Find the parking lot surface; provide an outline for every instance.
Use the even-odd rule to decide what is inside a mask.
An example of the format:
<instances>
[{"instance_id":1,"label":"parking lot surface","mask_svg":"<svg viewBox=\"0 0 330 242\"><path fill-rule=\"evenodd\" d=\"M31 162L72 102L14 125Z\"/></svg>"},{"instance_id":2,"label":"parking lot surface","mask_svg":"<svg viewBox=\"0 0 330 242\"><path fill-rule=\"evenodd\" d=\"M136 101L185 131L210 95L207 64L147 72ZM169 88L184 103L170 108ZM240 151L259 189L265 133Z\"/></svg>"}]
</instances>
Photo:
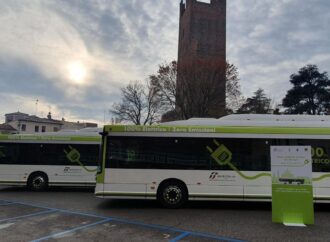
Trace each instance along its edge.
<instances>
[{"instance_id":1,"label":"parking lot surface","mask_svg":"<svg viewBox=\"0 0 330 242\"><path fill-rule=\"evenodd\" d=\"M0 187L0 241L174 241L306 241L325 241L329 240L330 213L329 204L315 205L315 225L303 228L295 227L287 227L281 224L275 224L271 222L271 203L225 202L190 202L185 208L172 210L162 208L156 201L134 200L112 200L95 198L92 189L54 188L46 192L31 192L23 188Z\"/></svg>"}]
</instances>

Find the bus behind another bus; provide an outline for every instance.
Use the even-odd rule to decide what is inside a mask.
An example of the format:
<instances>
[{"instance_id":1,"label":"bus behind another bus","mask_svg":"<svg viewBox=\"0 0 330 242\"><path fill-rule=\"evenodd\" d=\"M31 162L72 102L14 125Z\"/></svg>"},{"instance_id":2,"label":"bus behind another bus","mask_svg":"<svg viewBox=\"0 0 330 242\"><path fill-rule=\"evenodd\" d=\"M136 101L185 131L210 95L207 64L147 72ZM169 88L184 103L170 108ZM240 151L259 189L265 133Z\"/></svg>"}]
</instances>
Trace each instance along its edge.
<instances>
[{"instance_id":1,"label":"bus behind another bus","mask_svg":"<svg viewBox=\"0 0 330 242\"><path fill-rule=\"evenodd\" d=\"M95 177L99 156L99 151L101 139L99 133L100 129L87 129L72 131L26 135L0 135L0 185L19 185L28 186L31 190L38 191L42 191L48 188L48 186L95 186Z\"/></svg>"}]
</instances>

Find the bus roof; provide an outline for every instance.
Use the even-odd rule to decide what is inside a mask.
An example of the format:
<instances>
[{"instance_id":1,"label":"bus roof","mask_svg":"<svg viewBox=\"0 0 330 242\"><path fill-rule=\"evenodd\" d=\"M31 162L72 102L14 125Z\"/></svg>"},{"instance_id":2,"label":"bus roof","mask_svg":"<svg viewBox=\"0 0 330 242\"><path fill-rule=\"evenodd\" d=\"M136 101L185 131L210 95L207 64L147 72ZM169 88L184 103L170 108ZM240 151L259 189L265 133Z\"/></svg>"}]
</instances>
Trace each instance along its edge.
<instances>
[{"instance_id":1,"label":"bus roof","mask_svg":"<svg viewBox=\"0 0 330 242\"><path fill-rule=\"evenodd\" d=\"M259 134L291 134L330 135L330 117L326 116L298 115L267 115L245 114L243 115L230 115L218 119L212 118L195 118L184 120L168 122L155 125L145 126L123 125L106 125L104 128L104 132L136 132L179 133L236 133Z\"/></svg>"},{"instance_id":2,"label":"bus roof","mask_svg":"<svg viewBox=\"0 0 330 242\"><path fill-rule=\"evenodd\" d=\"M236 114L232 115L228 115L218 119L210 118L193 118L186 120L175 121L164 123L162 124L166 125L191 125L214 126L240 126L238 127L247 126L251 126L282 127L330 127L330 117L326 116L304 115L280 115L258 114Z\"/></svg>"}]
</instances>

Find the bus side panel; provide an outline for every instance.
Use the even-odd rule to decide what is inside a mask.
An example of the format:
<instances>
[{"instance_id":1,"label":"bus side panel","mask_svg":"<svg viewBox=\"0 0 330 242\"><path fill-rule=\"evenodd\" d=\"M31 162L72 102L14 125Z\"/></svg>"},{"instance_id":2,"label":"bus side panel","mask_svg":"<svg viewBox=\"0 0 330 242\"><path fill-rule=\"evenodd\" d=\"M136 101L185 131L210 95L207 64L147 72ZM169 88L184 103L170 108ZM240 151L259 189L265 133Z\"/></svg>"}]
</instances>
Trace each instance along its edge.
<instances>
[{"instance_id":1,"label":"bus side panel","mask_svg":"<svg viewBox=\"0 0 330 242\"><path fill-rule=\"evenodd\" d=\"M249 178L254 178L259 175L261 176L259 178L253 179L241 178L244 185L244 199L247 200L260 200L267 199L267 200L271 199L272 192L270 172L259 172L243 171L244 175L248 177Z\"/></svg>"},{"instance_id":2,"label":"bus side panel","mask_svg":"<svg viewBox=\"0 0 330 242\"><path fill-rule=\"evenodd\" d=\"M317 180L313 181L313 194L316 200L325 201L330 201L330 174L328 173L324 173L314 172L313 175L313 180L315 179Z\"/></svg>"},{"instance_id":3,"label":"bus side panel","mask_svg":"<svg viewBox=\"0 0 330 242\"><path fill-rule=\"evenodd\" d=\"M25 170L22 166L14 165L1 165L0 174L1 179L0 184L13 184L18 183L16 184L26 183L27 177L26 179ZM24 178L25 175L25 180Z\"/></svg>"},{"instance_id":4,"label":"bus side panel","mask_svg":"<svg viewBox=\"0 0 330 242\"><path fill-rule=\"evenodd\" d=\"M217 170L210 171L194 170L189 171L185 171L186 183L188 187L189 195L189 199L203 200L216 199L223 199L232 198L243 199L243 185L240 179L238 179L235 173L231 171ZM182 177L182 175L178 174L178 177Z\"/></svg>"},{"instance_id":5,"label":"bus side panel","mask_svg":"<svg viewBox=\"0 0 330 242\"><path fill-rule=\"evenodd\" d=\"M130 196L135 195L138 197L146 197L146 185L147 181L146 172L138 172L138 170L122 169L106 169L105 176L104 192L112 195L113 196Z\"/></svg>"},{"instance_id":6,"label":"bus side panel","mask_svg":"<svg viewBox=\"0 0 330 242\"><path fill-rule=\"evenodd\" d=\"M52 166L41 166L43 171L48 175L49 179L49 184L51 185L72 184L79 184L83 185L83 184L87 183L87 181L86 176L90 176L89 172L87 172L80 166L58 166L54 165Z\"/></svg>"},{"instance_id":7,"label":"bus side panel","mask_svg":"<svg viewBox=\"0 0 330 242\"><path fill-rule=\"evenodd\" d=\"M214 171L188 170L166 170L144 169L107 169L105 180L104 191L105 193L112 194L138 196L143 196L144 193L147 198L155 198L160 184L164 181L170 179L176 179L185 183L188 189L189 197L191 199L200 199L204 200L216 198L226 198L230 197L243 199L243 185L240 179L237 180L233 179L225 181L221 180L221 177L235 177L232 171L219 171L218 176L213 178Z\"/></svg>"},{"instance_id":8,"label":"bus side panel","mask_svg":"<svg viewBox=\"0 0 330 242\"><path fill-rule=\"evenodd\" d=\"M95 192L94 192L96 196L101 197L103 197L104 188L104 184L102 183L96 183L95 190Z\"/></svg>"}]
</instances>

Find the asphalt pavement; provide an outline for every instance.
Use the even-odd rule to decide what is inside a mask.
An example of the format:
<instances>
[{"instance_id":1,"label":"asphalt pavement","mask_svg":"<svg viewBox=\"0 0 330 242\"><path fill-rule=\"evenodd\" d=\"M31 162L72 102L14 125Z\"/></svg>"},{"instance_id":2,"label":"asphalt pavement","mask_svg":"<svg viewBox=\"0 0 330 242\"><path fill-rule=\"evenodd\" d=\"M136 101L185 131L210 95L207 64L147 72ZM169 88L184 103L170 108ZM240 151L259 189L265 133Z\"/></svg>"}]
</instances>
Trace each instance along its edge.
<instances>
[{"instance_id":1,"label":"asphalt pavement","mask_svg":"<svg viewBox=\"0 0 330 242\"><path fill-rule=\"evenodd\" d=\"M237 202L189 202L183 209L164 209L156 201L144 200L113 200L96 198L93 193L93 189L71 188L52 188L46 192L32 192L24 188L0 187L0 241L119 241L244 241L329 241L330 213L330 206L326 204L315 204L315 225L304 227L288 227L281 224L274 224L271 220L271 203Z\"/></svg>"}]
</instances>

